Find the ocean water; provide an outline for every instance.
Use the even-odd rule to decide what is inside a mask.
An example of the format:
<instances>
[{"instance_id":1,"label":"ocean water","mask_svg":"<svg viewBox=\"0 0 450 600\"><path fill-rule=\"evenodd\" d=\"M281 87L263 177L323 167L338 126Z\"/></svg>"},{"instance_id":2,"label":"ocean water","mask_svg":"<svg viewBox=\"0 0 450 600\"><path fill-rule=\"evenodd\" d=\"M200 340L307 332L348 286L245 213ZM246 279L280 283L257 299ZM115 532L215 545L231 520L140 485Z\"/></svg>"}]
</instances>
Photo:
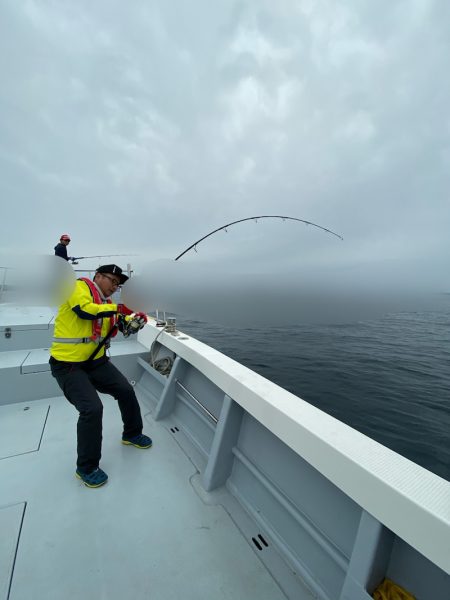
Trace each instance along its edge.
<instances>
[{"instance_id":1,"label":"ocean water","mask_svg":"<svg viewBox=\"0 0 450 600\"><path fill-rule=\"evenodd\" d=\"M250 368L322 410L450 482L450 321L445 302L438 310L392 313L375 320L342 324L233 328L180 318L177 322L180 329L213 347Z\"/></svg>"}]
</instances>

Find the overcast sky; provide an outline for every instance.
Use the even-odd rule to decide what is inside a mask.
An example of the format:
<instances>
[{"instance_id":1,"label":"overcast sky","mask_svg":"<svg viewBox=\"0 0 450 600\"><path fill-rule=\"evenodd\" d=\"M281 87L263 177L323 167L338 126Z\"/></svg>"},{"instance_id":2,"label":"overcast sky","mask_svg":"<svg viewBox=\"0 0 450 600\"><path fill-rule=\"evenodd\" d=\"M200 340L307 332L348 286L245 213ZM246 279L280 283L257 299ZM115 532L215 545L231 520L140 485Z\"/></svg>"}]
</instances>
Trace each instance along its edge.
<instances>
[{"instance_id":1,"label":"overcast sky","mask_svg":"<svg viewBox=\"0 0 450 600\"><path fill-rule=\"evenodd\" d=\"M0 251L50 252L63 232L73 236L69 254L140 253L135 263L173 257L210 230L234 220L260 214L283 214L312 221L343 235L344 241L316 229L292 222L268 221L242 223L209 239L184 259L257 272L277 273L357 286L363 279L382 286L417 283L429 290L448 289L450 136L450 3L440 0L360 1L311 0L245 1L77 1L0 0L0 188L1 192Z\"/></svg>"}]
</instances>

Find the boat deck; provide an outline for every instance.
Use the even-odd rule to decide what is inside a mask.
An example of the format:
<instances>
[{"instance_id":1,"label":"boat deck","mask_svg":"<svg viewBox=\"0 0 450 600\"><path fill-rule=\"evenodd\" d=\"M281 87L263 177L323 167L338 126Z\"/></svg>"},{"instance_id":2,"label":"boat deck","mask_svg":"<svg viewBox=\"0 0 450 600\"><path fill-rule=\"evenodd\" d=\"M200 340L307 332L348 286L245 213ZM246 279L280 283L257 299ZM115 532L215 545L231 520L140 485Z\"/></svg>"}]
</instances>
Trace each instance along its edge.
<instances>
[{"instance_id":1,"label":"boat deck","mask_svg":"<svg viewBox=\"0 0 450 600\"><path fill-rule=\"evenodd\" d=\"M110 479L104 487L89 490L75 477L77 412L66 400L49 372L48 348L52 335L52 313L47 309L19 311L0 304L0 600L120 599L155 600L215 598L219 599L368 600L385 576L411 592L419 600L447 600L450 596L449 512L450 484L318 410L292 394L194 338L161 331L152 321L133 339L113 341L110 359L135 387L145 420L144 431L154 439L153 449L141 450L120 444L122 424L114 398L104 395L103 467ZM152 347L157 357L172 366L166 377L150 365Z\"/></svg>"},{"instance_id":2,"label":"boat deck","mask_svg":"<svg viewBox=\"0 0 450 600\"><path fill-rule=\"evenodd\" d=\"M75 476L77 413L63 397L0 406L0 528L0 600L56 599L113 599L196 600L200 598L235 599L253 598L276 600L285 596L222 506L206 503L196 491L195 480L198 472L166 428L153 421L149 409L140 397L146 432L153 438L154 446L147 451L121 445L121 418L114 399L104 395L104 430L102 467L109 475L109 482L100 489L87 489Z\"/></svg>"}]
</instances>

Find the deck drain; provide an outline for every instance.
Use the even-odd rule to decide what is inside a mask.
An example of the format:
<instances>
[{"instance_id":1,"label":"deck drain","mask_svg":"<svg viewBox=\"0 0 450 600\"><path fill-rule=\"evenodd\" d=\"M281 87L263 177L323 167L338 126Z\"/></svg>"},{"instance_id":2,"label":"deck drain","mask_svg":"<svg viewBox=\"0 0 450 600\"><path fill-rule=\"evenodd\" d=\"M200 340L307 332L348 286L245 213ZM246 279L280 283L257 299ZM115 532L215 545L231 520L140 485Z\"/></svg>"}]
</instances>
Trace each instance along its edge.
<instances>
[{"instance_id":1,"label":"deck drain","mask_svg":"<svg viewBox=\"0 0 450 600\"><path fill-rule=\"evenodd\" d=\"M259 551L261 551L263 550L263 546L265 547L268 547L268 543L267 542L261 534L258 534L259 541L257 538L253 537L252 536L252 540L254 544ZM261 545L260 541L261 541L263 545L264 546Z\"/></svg>"},{"instance_id":2,"label":"deck drain","mask_svg":"<svg viewBox=\"0 0 450 600\"><path fill-rule=\"evenodd\" d=\"M259 542L255 537L252 537L252 540L254 544L258 549L258 550L262 551L262 547Z\"/></svg>"},{"instance_id":3,"label":"deck drain","mask_svg":"<svg viewBox=\"0 0 450 600\"><path fill-rule=\"evenodd\" d=\"M258 537L261 541L265 547L269 547L267 546L269 545L261 534L258 534Z\"/></svg>"},{"instance_id":4,"label":"deck drain","mask_svg":"<svg viewBox=\"0 0 450 600\"><path fill-rule=\"evenodd\" d=\"M179 431L178 427L174 426L175 427L171 427L170 429L172 433L174 433L179 432Z\"/></svg>"}]
</instances>

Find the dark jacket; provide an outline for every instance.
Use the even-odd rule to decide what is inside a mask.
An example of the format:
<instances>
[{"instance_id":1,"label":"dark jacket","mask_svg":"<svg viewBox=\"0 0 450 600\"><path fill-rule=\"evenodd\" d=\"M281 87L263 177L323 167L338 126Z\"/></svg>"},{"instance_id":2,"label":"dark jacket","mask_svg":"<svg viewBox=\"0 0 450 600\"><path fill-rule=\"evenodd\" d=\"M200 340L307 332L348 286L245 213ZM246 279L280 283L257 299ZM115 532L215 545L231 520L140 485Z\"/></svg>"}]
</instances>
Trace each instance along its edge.
<instances>
[{"instance_id":1,"label":"dark jacket","mask_svg":"<svg viewBox=\"0 0 450 600\"><path fill-rule=\"evenodd\" d=\"M60 257L68 261L67 247L63 244L62 243L58 243L54 248L55 252L55 255Z\"/></svg>"}]
</instances>

